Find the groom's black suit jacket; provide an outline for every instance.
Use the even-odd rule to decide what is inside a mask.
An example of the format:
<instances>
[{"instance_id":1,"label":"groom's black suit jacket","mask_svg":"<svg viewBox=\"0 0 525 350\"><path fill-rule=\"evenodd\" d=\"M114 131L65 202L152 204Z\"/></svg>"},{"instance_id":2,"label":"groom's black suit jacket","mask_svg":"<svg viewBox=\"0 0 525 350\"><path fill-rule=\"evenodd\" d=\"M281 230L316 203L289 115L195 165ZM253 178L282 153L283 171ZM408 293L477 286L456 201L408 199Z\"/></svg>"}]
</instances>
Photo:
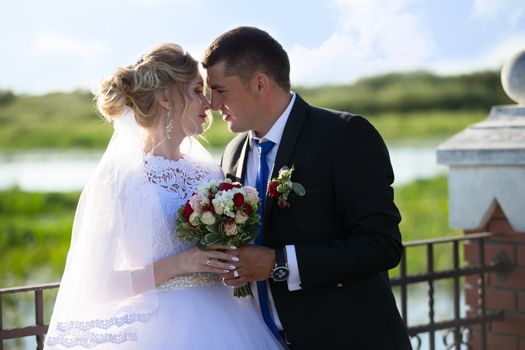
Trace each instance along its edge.
<instances>
[{"instance_id":1,"label":"groom's black suit jacket","mask_svg":"<svg viewBox=\"0 0 525 350\"><path fill-rule=\"evenodd\" d=\"M276 177L281 166L295 166L292 181L301 183L306 189L306 196L289 195L289 207L280 209L275 200L267 199L264 214L264 246L276 248L291 244L295 245L302 290L289 292L286 282L277 283L269 281L277 310L287 336L294 349L364 349L393 350L410 348L406 330L399 315L386 271L398 264L403 251L399 229L400 215L393 201L393 173L387 149L379 134L366 119L351 114L313 107L297 96L280 143L271 177ZM228 178L243 182L249 146L248 134L244 133L235 137L227 146L222 159L222 166Z\"/></svg>"}]
</instances>

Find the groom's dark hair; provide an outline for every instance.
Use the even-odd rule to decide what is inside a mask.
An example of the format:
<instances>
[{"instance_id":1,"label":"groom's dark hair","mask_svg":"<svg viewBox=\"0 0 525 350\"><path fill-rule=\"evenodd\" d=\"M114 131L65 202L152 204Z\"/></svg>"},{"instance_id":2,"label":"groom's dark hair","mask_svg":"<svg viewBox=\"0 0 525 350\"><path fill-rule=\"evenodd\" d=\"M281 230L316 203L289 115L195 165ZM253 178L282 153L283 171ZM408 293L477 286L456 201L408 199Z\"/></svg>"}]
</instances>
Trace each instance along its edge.
<instances>
[{"instance_id":1,"label":"groom's dark hair","mask_svg":"<svg viewBox=\"0 0 525 350\"><path fill-rule=\"evenodd\" d=\"M226 32L213 41L206 51L202 63L205 69L221 61L225 61L225 74L230 75L237 75L245 82L249 81L255 72L261 72L272 78L279 86L285 90L290 90L290 65L288 56L286 52L278 42L266 32L258 28L252 27L241 26Z\"/></svg>"}]
</instances>

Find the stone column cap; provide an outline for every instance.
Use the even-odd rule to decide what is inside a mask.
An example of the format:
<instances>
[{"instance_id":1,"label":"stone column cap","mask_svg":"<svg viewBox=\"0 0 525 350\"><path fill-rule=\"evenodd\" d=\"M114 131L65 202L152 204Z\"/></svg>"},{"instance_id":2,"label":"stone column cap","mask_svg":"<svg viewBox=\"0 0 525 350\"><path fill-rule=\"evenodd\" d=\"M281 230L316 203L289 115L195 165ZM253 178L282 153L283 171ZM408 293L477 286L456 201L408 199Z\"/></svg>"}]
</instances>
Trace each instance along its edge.
<instances>
[{"instance_id":1,"label":"stone column cap","mask_svg":"<svg viewBox=\"0 0 525 350\"><path fill-rule=\"evenodd\" d=\"M525 165L525 107L520 107L517 105L505 105L503 106L494 106L491 111L487 119L479 123L475 123L438 146L437 153L437 161L439 164L456 165Z\"/></svg>"}]
</instances>

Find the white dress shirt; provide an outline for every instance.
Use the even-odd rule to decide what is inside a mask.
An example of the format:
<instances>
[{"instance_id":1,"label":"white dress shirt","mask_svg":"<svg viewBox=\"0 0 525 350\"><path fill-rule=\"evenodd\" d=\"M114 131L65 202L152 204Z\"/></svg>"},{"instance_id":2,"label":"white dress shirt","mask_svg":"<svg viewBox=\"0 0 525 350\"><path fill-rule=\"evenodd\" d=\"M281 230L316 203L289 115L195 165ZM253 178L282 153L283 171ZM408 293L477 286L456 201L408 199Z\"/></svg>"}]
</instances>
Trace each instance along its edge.
<instances>
[{"instance_id":1,"label":"white dress shirt","mask_svg":"<svg viewBox=\"0 0 525 350\"><path fill-rule=\"evenodd\" d=\"M259 160L259 156L255 144L255 140L263 142L266 140L271 141L275 144L266 157L270 176L272 174L277 152L279 147L284 129L294 103L296 98L295 92L293 93L290 102L284 111L275 122L267 134L260 139L256 136L254 132L250 131L250 150L247 161L246 172L244 181L244 185L255 187ZM287 281L288 289L292 291L301 289L300 278L295 249L295 245L285 245L288 266L290 273ZM268 285L268 292L273 317L277 327L282 330L283 328L278 316L273 300L271 292ZM256 284L252 282L252 290L256 291ZM258 303L258 295L254 292L254 296Z\"/></svg>"}]
</instances>

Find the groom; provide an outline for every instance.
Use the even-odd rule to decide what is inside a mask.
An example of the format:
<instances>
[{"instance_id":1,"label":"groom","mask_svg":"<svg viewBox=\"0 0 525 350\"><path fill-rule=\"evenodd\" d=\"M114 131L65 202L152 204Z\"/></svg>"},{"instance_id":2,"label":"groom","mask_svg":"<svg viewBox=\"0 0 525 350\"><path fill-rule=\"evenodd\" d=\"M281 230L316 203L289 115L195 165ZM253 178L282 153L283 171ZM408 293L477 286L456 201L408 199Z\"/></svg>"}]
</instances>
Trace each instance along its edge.
<instances>
[{"instance_id":1,"label":"groom","mask_svg":"<svg viewBox=\"0 0 525 350\"><path fill-rule=\"evenodd\" d=\"M349 113L323 109L309 105L297 94L290 91L288 56L279 43L264 31L251 27L239 27L222 34L208 47L203 60L212 94L212 108L221 112L231 131L240 133L226 147L222 160L222 167L227 177L258 188L263 197L263 223L260 242L230 252L240 258L234 271L224 275L224 282L231 286L258 281L255 296L260 304L263 316L270 329L284 337L293 349L358 349L398 350L411 348L405 328L395 304L387 272L398 264L403 251L399 229L400 214L393 201L393 173L387 149L380 135L366 119ZM279 177L279 170L284 166L295 169L290 180L301 184L306 191L303 197L291 190L285 202L265 196L267 181Z\"/></svg>"}]
</instances>

